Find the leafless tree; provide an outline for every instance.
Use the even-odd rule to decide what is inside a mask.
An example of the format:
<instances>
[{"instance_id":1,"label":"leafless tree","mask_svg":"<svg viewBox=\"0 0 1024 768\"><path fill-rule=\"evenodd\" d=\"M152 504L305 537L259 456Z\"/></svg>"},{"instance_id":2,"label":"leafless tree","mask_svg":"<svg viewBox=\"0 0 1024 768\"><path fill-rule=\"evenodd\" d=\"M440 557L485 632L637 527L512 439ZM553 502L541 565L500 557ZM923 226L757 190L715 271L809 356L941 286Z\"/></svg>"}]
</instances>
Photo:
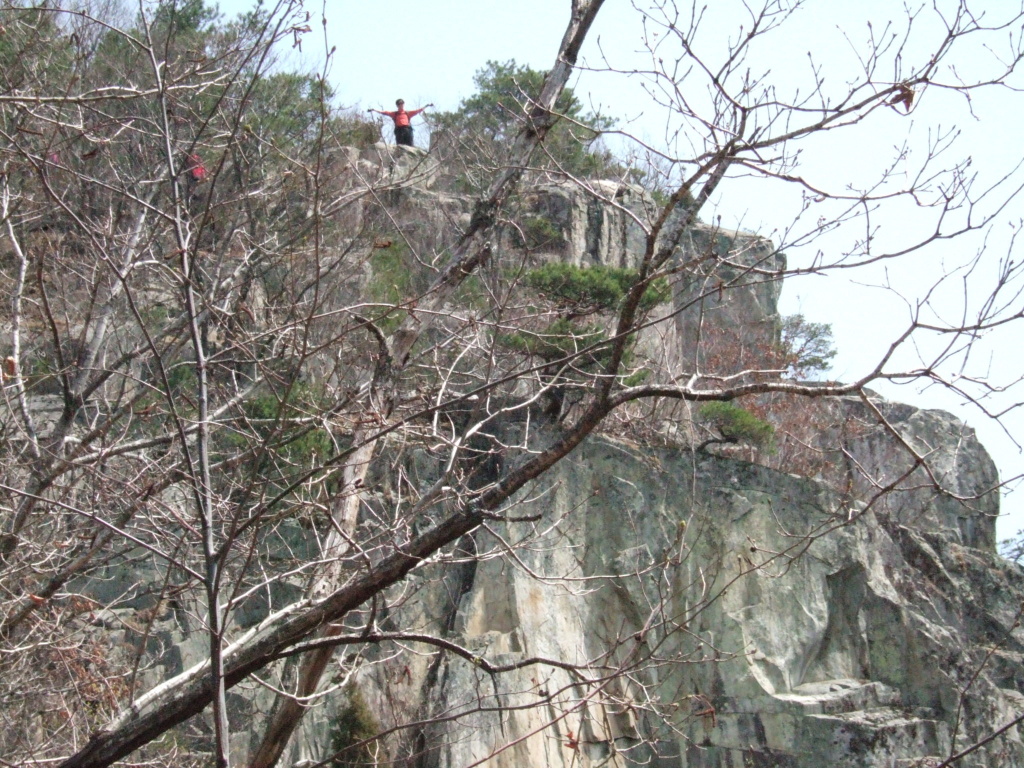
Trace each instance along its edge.
<instances>
[{"instance_id":1,"label":"leafless tree","mask_svg":"<svg viewBox=\"0 0 1024 768\"><path fill-rule=\"evenodd\" d=\"M671 117L674 139L657 148L625 136L647 159L658 193L573 175L544 144L602 0L572 0L569 23L542 88L515 114L519 126L477 200L437 199L431 222L413 193L439 170L428 155L375 145L364 123L332 105L325 74L291 75L277 66L276 51L309 38L315 25L299 0L282 0L227 24L192 0L138 7L0 7L0 218L8 286L0 566L5 762L102 767L132 756L158 764L199 764L197 742L223 767L233 760L232 734L254 735L251 766L277 765L307 712L338 688L348 696L355 726L334 764L411 761L428 748L409 735L467 715L465 707L426 713L392 702L393 723L362 732L358 698L345 683L374 664L398 680L424 674L423 657L459 656L492 678L536 667L535 688L510 699L481 693L470 710L544 711L538 722L574 753L579 745L578 712L600 710L604 732L677 727L681 717L713 727L716 707L703 692L678 691L672 703L659 699L652 672L705 658L670 643L733 584L759 569L787 568L820 536L856 521L898 489L925 485L971 507L997 489L952 490L870 396L872 382L921 380L947 387L998 420L989 397L1013 397L1017 381L989 382L972 366L978 338L1020 322L1020 266L1006 254L988 285L949 321L930 304L946 274L912 301L911 321L878 362L851 382L808 382L796 375L809 355L783 343L771 312L753 328L732 315L788 277L870 267L988 227L1016 196L1017 171L977 190L966 161L943 166L947 135L935 138L910 173L896 174L905 152L864 188L829 189L801 175L800 152L826 137L853 144L875 121L911 111L934 90L969 96L980 88L1007 88L1021 58L1021 10L989 20L965 1L905 12L906 27L856 46L860 67L838 89L811 57L811 89L785 91L757 59L803 4L764 0L721 48L706 45L703 11L664 1L636 11L648 32L649 68L634 73ZM501 664L428 627L394 625L429 604L427 577L452 589L466 563L516 561L557 534L564 520L536 512L550 470L600 432L688 451L702 445L770 464L743 417L786 434L784 466L829 483L849 502L783 548L760 553L725 582L681 582L671 574L709 524L681 526L670 548L640 569L563 580L580 591L625 579L640 586L651 608L593 658L532 657ZM636 238L635 258L593 286L580 267L551 276L552 248L532 185L554 181L613 210ZM701 218L724 184L745 176L798 189L804 207L775 240L726 232ZM843 447L868 428L886 431L907 459L895 477L878 477ZM910 201L933 222L914 242L884 251L874 224L883 209ZM156 626L165 621L203 629L205 651L171 675ZM230 688L255 684L273 704L243 729L231 721ZM993 52L986 69L968 82L948 65L977 38ZM787 264L780 254L821 242L821 257ZM908 31L928 22L944 30L925 47ZM690 412L708 402L746 406L729 412ZM990 254L983 251L962 273L983 275ZM683 615L671 609L679 590L694 595ZM901 368L904 349L917 346L920 362ZM115 629L130 641L114 648L103 638Z\"/></svg>"}]
</instances>

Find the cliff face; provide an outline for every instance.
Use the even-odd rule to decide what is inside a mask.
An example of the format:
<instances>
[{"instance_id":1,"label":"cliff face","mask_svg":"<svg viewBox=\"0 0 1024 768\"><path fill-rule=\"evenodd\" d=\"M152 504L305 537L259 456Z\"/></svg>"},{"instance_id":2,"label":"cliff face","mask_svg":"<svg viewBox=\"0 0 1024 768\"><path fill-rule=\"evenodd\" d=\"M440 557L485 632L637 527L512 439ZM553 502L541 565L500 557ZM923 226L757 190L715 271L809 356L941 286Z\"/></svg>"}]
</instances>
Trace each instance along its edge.
<instances>
[{"instance_id":1,"label":"cliff face","mask_svg":"<svg viewBox=\"0 0 1024 768\"><path fill-rule=\"evenodd\" d=\"M558 527L541 532L528 522L497 527L503 541L531 541L518 560L497 557L479 564L456 609L453 637L494 663L512 664L535 656L584 664L582 676L536 666L492 677L465 660L447 656L424 681L420 695L435 714L469 711L465 719L431 729L427 741L439 750L428 765L582 765L745 766L922 766L972 743L1021 713L1019 599L1024 583L1021 573L988 551L965 545L955 529L937 530L924 521L944 519L943 499L915 499L899 511L860 511L819 484L740 462L596 440L560 467L545 498L523 503L515 512L558 520ZM1013 734L973 754L964 765L1003 766L1024 762L1024 744ZM946 415L917 412L918 425L930 428L953 426ZM641 670L641 660L655 658L659 664L619 680L608 677L612 670ZM512 749L488 759L501 745L518 740ZM988 519L960 512L984 528ZM968 450L983 458L981 448L968 439ZM954 450L955 436L937 450ZM555 718L554 732L541 728Z\"/></svg>"},{"instance_id":2,"label":"cliff face","mask_svg":"<svg viewBox=\"0 0 1024 768\"><path fill-rule=\"evenodd\" d=\"M494 676L454 654L398 671L385 664L359 680L362 693L384 714L398 701L438 719L397 752L422 752L421 765L652 765L715 768L730 766L924 766L965 748L1023 712L1020 613L1024 574L994 555L997 475L974 433L948 414L887 402L850 399L834 403L842 424L862 425L821 436L820 445L838 458L816 481L688 450L657 450L605 439L592 441L545 479L544 490L514 509L524 523L495 524L493 533L478 533L467 549L493 555L463 566L457 578L423 571L421 596L398 625L422 622L498 666L540 657L584 666L580 675L537 664ZM758 237L699 226L684 235L677 257L691 277L673 295L674 322L661 373L672 377L694 369L722 335L752 347L777 339L779 283L767 277L785 267L784 257ZM546 185L524 194L524 217L549 223L554 234L536 248L535 258L628 267L634 265L644 244L637 223L649 210L641 190L605 182L587 193L570 186ZM959 763L978 766L1024 765L1024 744L1014 728ZM530 542L511 555L495 542ZM917 468L901 441L929 460ZM878 426L877 410L892 428Z\"/></svg>"},{"instance_id":3,"label":"cliff face","mask_svg":"<svg viewBox=\"0 0 1024 768\"><path fill-rule=\"evenodd\" d=\"M1024 574L992 553L989 516L913 490L870 510L814 481L729 459L595 438L569 458L513 509L522 522L496 523L459 547L466 562L430 565L416 571L381 620L381 626L443 637L504 671L497 675L454 653L370 654L360 672L316 703L292 748L288 764L326 759L338 746L338 728L350 714L355 691L377 725L411 721L425 724L390 738L387 751L404 764L443 768L479 764L497 766L651 765L696 768L763 766L878 768L927 765L977 741L1024 712L1024 635L1018 627ZM928 442L941 460L962 461L974 468L960 478L964 493L992 483L991 466L974 437L946 414L904 409L908 438ZM163 662L145 673L155 682L204 658L206 638L190 616L202 609L197 604L166 608L146 642L161 650ZM1024 764L1024 743L1014 729L960 762L986 768ZM282 563L314 553L309 531L295 525L267 545ZM103 618L112 637L129 646L142 640L135 609L125 608ZM258 717L271 700L266 690L250 687L234 695L240 724ZM110 572L97 599L123 593L142 575L137 565L129 571ZM240 727L236 740L239 758L248 751L250 734ZM876 439L862 458L885 456ZM425 483L435 469L424 460L418 478ZM547 665L543 659L580 666L573 671ZM266 604L256 603L250 621L263 617Z\"/></svg>"},{"instance_id":4,"label":"cliff face","mask_svg":"<svg viewBox=\"0 0 1024 768\"><path fill-rule=\"evenodd\" d=\"M422 632L455 644L448 650L412 644L413 653L370 649L352 674L338 671L329 692L316 699L283 765L323 760L352 742L359 725L384 729L409 721L382 742L386 759L421 768L640 765L704 768L751 766L906 768L936 764L1024 713L1024 634L1019 626L1024 574L994 554L995 467L970 430L950 415L877 400L832 402L840 427L823 428L818 448L832 460L812 479L690 449L687 444L652 448L609 435L591 440L520 496L507 521L495 520L440 559L416 569L375 619L383 631ZM673 322L655 347L665 350L653 375L671 379L700 368L702 354L775 342L782 257L762 238L700 226L686 234L676 259L691 277L672 296ZM520 225L532 260L631 266L644 243L636 221L646 215L645 195L632 187L602 182L589 193L561 184L533 188L522 196ZM149 645L153 664L138 673L150 685L204 658L208 640L200 629L201 595L181 595L171 604L152 605L132 595L161 572L142 553L77 586L101 603L122 606L96 616L93 625L115 646ZM336 175L395 181L389 223L407 238L436 245L469 221L468 202L430 187L438 171L422 153L377 148L339 158ZM395 475L375 478L367 508L384 514L407 482L424 491L441 471L426 454L412 454ZM259 546L283 567L317 558L317 528L288 522ZM264 716L273 694L256 685L232 691L238 759L254 746L244 724ZM1024 742L1013 728L965 757L958 765L992 768L1024 764ZM245 602L240 621L254 623L302 590L297 580L270 582ZM512 419L502 444L532 446L548 434ZM376 226L381 212L372 203L351 214L353 228ZM902 443L929 459L918 467ZM891 427L877 426L877 410Z\"/></svg>"}]
</instances>

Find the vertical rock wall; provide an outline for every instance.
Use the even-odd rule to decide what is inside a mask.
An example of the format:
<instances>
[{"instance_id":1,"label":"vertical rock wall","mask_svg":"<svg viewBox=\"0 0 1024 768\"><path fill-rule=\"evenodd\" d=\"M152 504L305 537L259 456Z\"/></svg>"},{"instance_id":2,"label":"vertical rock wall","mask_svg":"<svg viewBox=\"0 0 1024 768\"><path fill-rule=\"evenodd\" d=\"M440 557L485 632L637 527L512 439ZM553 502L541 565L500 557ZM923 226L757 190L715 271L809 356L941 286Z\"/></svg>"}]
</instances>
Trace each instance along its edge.
<instances>
[{"instance_id":1,"label":"vertical rock wall","mask_svg":"<svg viewBox=\"0 0 1024 768\"><path fill-rule=\"evenodd\" d=\"M972 433L949 415L881 402L875 405L922 455L948 492L925 490L927 478L883 428L869 425L867 404L843 401L847 420L865 428L823 437L823 444L859 468L837 461L835 475L810 480L723 458L595 438L523 494L513 513L524 522L496 522L462 541L447 562L418 567L374 616L382 630L430 633L467 649L471 658L422 644L368 648L352 676L339 663L281 764L293 766L330 759L344 737L340 725L364 704L379 729L413 721L384 739L383 757L407 768L643 766L682 768L792 767L909 768L935 762L1024 713L1024 634L1016 623L1024 594L1024 574L993 555L996 471ZM745 347L774 343L781 257L766 240L700 225L688 233L676 259L689 277L673 295L674 325L654 346L666 351L658 375L673 376L700 368L712 337ZM148 647L141 688L174 674L204 654L200 596L183 593L159 602L151 595L162 574L140 551L74 587L111 608L89 618L89 631L104 635L112 648ZM545 245L534 255L584 265L635 266L643 247L644 196L633 188L603 183L593 193L558 184L529 191L524 198L526 235ZM426 250L441 249L465 222L466 202L429 189L430 168L416 151L393 157L378 148L343 159L346 172L391 181L390 222ZM316 530L291 523L259 547L272 567L288 568L315 559ZM244 724L263 717L273 695L254 683L232 691L236 757L242 761L252 745ZM1024 765L1022 735L1014 727L959 763L974 768ZM252 594L239 616L253 624L302 590L300 578ZM354 206L354 224L371 229L386 218L382 206ZM428 485L435 470L425 465L405 474ZM898 479L902 488L876 504L871 497ZM187 726L195 733L208 726L199 718ZM506 669L492 675L480 661ZM388 477L373 492L387 494Z\"/></svg>"},{"instance_id":2,"label":"vertical rock wall","mask_svg":"<svg viewBox=\"0 0 1024 768\"><path fill-rule=\"evenodd\" d=\"M913 529L885 511L869 511L847 526L848 503L819 484L739 462L681 453L655 452L599 440L582 449L544 481L550 492L515 509L518 516L540 513L559 524L541 532L531 524L496 525L504 541L530 541L513 559L499 552L480 563L460 600L450 636L495 665L542 657L581 665L577 674L539 664L495 676L450 653L438 658L436 673L421 684L432 716L458 716L423 729L424 766L522 766L649 765L709 768L760 766L879 768L920 765L949 754L1023 712L1019 677L1008 673L1024 639L1014 622L1024 583L1021 572L987 551L963 545L947 531ZM960 764L992 768L1023 763L1024 745L1015 728ZM606 675L653 657L662 661L613 680ZM494 548L496 539L479 532L476 547Z\"/></svg>"},{"instance_id":3,"label":"vertical rock wall","mask_svg":"<svg viewBox=\"0 0 1024 768\"><path fill-rule=\"evenodd\" d=\"M780 275L786 260L767 239L698 222L683 234L674 258L673 294L671 303L658 311L673 313L671 328L652 331L640 343L668 377L687 375L712 365L716 373L729 375L743 369L760 354L761 358L778 342L779 326L777 306L781 290ZM640 188L613 182L591 182L589 190L573 184L550 184L534 188L524 195L521 221L529 242L530 231L551 233L535 242L534 257L543 260L558 260L584 267L598 264L615 267L637 267L647 244L643 225L649 225L656 210L652 199ZM745 349L746 357L736 353Z\"/></svg>"}]
</instances>

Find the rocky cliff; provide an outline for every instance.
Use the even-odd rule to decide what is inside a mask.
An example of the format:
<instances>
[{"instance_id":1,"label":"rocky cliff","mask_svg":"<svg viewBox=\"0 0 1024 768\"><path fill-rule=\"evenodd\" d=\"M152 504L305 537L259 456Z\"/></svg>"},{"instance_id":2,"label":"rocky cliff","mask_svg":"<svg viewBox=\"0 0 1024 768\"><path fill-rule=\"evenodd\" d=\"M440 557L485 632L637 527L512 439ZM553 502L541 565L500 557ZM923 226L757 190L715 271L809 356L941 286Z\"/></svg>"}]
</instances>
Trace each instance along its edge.
<instances>
[{"instance_id":1,"label":"rocky cliff","mask_svg":"<svg viewBox=\"0 0 1024 768\"><path fill-rule=\"evenodd\" d=\"M359 691L385 722L395 707L437 719L411 736L395 739L392 748L423 766L502 766L649 765L712 768L739 766L921 766L937 764L1024 713L1021 614L1024 573L994 555L996 469L970 430L948 414L878 400L835 402L844 424L871 425L829 436L831 449L844 458L841 469L817 481L678 447L666 450L597 438L577 452L515 507L522 523L497 523L464 547L489 556L463 564L457 578L434 567L417 576L423 589L395 625L429 627L497 666L541 658L581 665L578 672L532 664L498 675L450 652L399 669L385 662L358 680ZM757 237L700 226L684 237L677 260L690 265L690 281L674 291L672 354L659 362L670 377L699 366L707 328L729 329L752 345L775 338L780 283L763 277L784 268L784 257ZM631 267L643 243L636 221L649 207L641 189L599 182L588 192L570 185L540 185L523 196L523 221L551 225L533 258ZM960 766L1024 765L1024 745L1015 727L962 759ZM929 459L917 468L901 441Z\"/></svg>"},{"instance_id":2,"label":"rocky cliff","mask_svg":"<svg viewBox=\"0 0 1024 768\"><path fill-rule=\"evenodd\" d=\"M449 656L423 681L423 698L436 714L466 712L455 724L432 728L428 742L439 751L428 765L572 765L755 766L905 766L934 764L1022 713L1019 627L1022 573L961 536L964 517L985 528L991 521L962 509L951 519L939 498L865 512L820 484L740 462L595 440L552 477L549 494L516 510L522 517L540 511L560 524L541 533L533 524L512 524L478 537L481 549L498 540L531 542L516 559L497 556L480 564L456 607L452 637L496 663L512 664L533 657L572 660L586 670L579 675L530 667L502 677L487 675L467 661ZM1024 762L1024 745L1011 733L962 761L963 765L1008 766ZM946 415L917 412L914 439L928 439L923 430L955 429L937 451L956 453L965 434ZM967 440L982 473L989 467L980 446ZM613 680L609 672L635 669L645 671ZM510 751L489 757L511 740ZM370 685L387 688L378 675ZM640 659L657 659L651 670Z\"/></svg>"},{"instance_id":3,"label":"rocky cliff","mask_svg":"<svg viewBox=\"0 0 1024 768\"><path fill-rule=\"evenodd\" d=\"M675 449L655 449L603 438L590 441L513 507L521 522L495 523L463 542L450 560L419 569L391 599L380 626L446 639L470 656L407 642L413 654L370 650L356 673L335 676L333 691L317 700L289 756L290 764L316 763L353 742L342 726L362 711L376 729L403 722L421 723L391 735L384 748L399 764L442 768L473 765L509 766L650 765L696 768L756 766L883 768L935 765L1024 713L1024 636L1019 628L1024 573L993 553L991 507L973 508L912 488L873 508L816 482L740 461ZM992 465L970 432L946 414L881 403L910 439L928 443L943 464L968 466L957 478L965 496L992 486ZM154 683L204 658L205 638L189 617L200 605L163 608L147 640L162 659L145 673ZM1013 728L963 759L959 765L994 767L1024 764L1024 743ZM294 524L269 543L279 563L300 562L316 552L308 530ZM124 607L101 618L111 634L127 647L140 642L139 607ZM111 572L91 588L99 601L130 592L141 576L138 565ZM265 689L249 686L234 696L240 724L256 716L270 699ZM882 440L866 438L851 450L866 461L885 457ZM437 469L423 455L409 466L410 476L426 484ZM376 485L379 503L398 489L381 477ZM254 623L266 613L268 603L258 599L247 614ZM250 735L240 728L236 740L239 757L248 752Z\"/></svg>"},{"instance_id":4,"label":"rocky cliff","mask_svg":"<svg viewBox=\"0 0 1024 768\"><path fill-rule=\"evenodd\" d=\"M650 765L676 768L929 766L977 744L957 765L987 768L1024 764L1024 741L1015 726L989 740L991 732L1024 714L1023 632L1024 572L994 554L995 467L970 430L950 415L868 398L834 400L811 447L828 460L804 477L696 448L685 427L691 415L657 412L645 443L613 430L584 444L495 519L412 573L404 583L351 619L353 629L372 616L379 643L343 651L325 691L307 701L310 712L286 756L287 766L372 762L429 768ZM660 311L673 320L637 346L655 378L675 380L702 368L702 356L773 345L778 337L777 303L784 258L763 238L699 225L685 234L675 260L686 276ZM131 674L144 689L204 659L208 649L199 590L183 590L164 600L151 597L164 572L153 553L139 548L98 568L74 588L105 608L84 614L83 630L143 660ZM634 265L650 203L641 189L605 181L589 188L541 183L522 194L502 237L504 251L527 263ZM381 146L337 155L331 168L340 191L371 180L386 197L346 211L351 230L387 231L438 253L472 215L466 198L435 188L438 166L423 152ZM287 520L257 543L268 578L237 597L237 628L245 629L302 592L302 567L320 556L323 520ZM361 524L372 535L411 488L426 492L445 469L425 450L398 452L372 479ZM279 678L269 675L231 691L236 758L249 754L273 694ZM555 426L531 410L500 423L501 461L513 464L552 438ZM179 731L182 745L209 726L197 718ZM168 511L185 504L173 485L158 500ZM363 286L385 273L383 263L367 259ZM432 522L429 513L411 523L413 533Z\"/></svg>"}]
</instances>

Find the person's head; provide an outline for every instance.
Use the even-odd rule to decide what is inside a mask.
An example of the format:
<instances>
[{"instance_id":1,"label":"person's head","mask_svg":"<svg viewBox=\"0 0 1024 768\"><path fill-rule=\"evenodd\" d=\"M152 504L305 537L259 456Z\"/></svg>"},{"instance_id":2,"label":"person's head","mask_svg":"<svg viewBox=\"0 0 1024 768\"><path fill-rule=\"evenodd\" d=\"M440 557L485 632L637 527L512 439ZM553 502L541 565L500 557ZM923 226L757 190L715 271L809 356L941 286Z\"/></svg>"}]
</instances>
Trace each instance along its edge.
<instances>
[{"instance_id":1,"label":"person's head","mask_svg":"<svg viewBox=\"0 0 1024 768\"><path fill-rule=\"evenodd\" d=\"M397 99L396 101L396 105L399 110L402 110L404 107L404 103L405 103L403 99Z\"/></svg>"}]
</instances>

